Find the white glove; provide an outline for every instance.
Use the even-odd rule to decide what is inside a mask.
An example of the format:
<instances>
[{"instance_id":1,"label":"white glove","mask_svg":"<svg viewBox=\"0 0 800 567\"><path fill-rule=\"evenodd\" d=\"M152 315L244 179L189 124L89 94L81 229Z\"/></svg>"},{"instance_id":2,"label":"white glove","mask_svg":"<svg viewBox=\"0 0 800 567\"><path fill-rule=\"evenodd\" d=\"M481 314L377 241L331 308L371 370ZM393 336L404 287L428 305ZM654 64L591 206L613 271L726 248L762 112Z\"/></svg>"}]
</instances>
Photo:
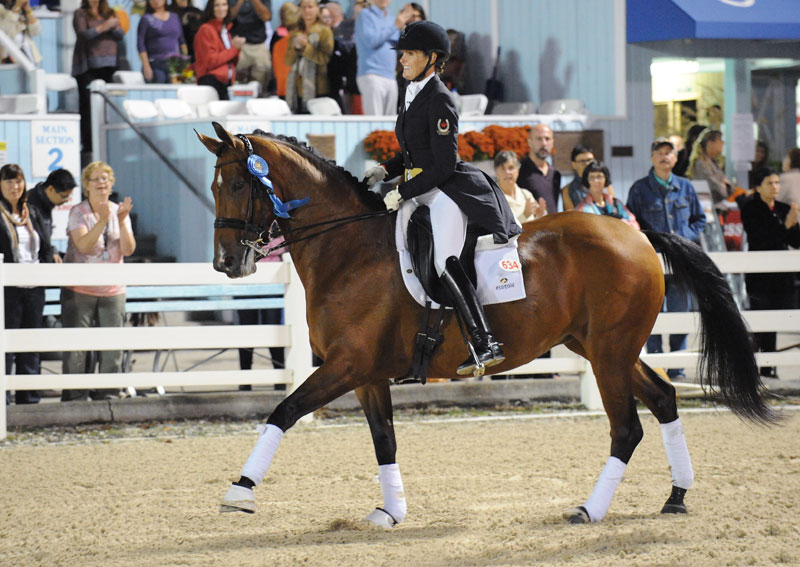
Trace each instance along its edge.
<instances>
[{"instance_id":1,"label":"white glove","mask_svg":"<svg viewBox=\"0 0 800 567\"><path fill-rule=\"evenodd\" d=\"M364 181L370 189L378 183L384 180L388 174L388 173L384 167L380 165L371 168L366 171L364 175Z\"/></svg>"},{"instance_id":2,"label":"white glove","mask_svg":"<svg viewBox=\"0 0 800 567\"><path fill-rule=\"evenodd\" d=\"M384 198L384 202L387 210L394 211L398 210L400 204L403 200L398 189L392 189Z\"/></svg>"}]
</instances>

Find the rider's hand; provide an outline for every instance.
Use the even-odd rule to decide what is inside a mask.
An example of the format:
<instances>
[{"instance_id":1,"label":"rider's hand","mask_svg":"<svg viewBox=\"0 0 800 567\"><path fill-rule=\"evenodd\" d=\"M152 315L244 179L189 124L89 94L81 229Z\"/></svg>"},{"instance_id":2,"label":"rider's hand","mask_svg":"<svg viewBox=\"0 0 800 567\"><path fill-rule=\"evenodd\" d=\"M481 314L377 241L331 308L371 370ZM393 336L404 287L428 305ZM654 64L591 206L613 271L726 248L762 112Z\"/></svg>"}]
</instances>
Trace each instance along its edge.
<instances>
[{"instance_id":1,"label":"rider's hand","mask_svg":"<svg viewBox=\"0 0 800 567\"><path fill-rule=\"evenodd\" d=\"M391 211L396 211L399 207L400 203L402 202L402 198L398 189L392 189L384 198L384 203L387 209Z\"/></svg>"},{"instance_id":2,"label":"rider's hand","mask_svg":"<svg viewBox=\"0 0 800 567\"><path fill-rule=\"evenodd\" d=\"M383 166L379 165L371 168L366 171L364 175L364 181L367 185L367 188L370 189L379 182L383 181L388 174L386 170Z\"/></svg>"}]
</instances>

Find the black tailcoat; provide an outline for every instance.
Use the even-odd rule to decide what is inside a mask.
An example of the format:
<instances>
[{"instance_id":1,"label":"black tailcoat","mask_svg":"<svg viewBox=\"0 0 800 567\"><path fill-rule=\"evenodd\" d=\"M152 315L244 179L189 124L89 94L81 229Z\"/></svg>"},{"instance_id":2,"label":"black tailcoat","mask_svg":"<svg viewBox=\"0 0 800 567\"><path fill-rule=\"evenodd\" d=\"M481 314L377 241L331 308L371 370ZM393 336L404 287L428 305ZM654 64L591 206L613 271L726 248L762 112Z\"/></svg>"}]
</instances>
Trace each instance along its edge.
<instances>
[{"instance_id":1,"label":"black tailcoat","mask_svg":"<svg viewBox=\"0 0 800 567\"><path fill-rule=\"evenodd\" d=\"M411 180L401 182L399 192L405 201L438 187L456 203L469 219L494 237L495 243L504 243L521 231L502 192L495 182L482 171L459 160L457 155L458 113L450 93L436 74L423 88L405 111L405 90L403 88L395 131L402 153L383 164L390 178L400 176L405 169L421 168L422 172Z\"/></svg>"}]
</instances>

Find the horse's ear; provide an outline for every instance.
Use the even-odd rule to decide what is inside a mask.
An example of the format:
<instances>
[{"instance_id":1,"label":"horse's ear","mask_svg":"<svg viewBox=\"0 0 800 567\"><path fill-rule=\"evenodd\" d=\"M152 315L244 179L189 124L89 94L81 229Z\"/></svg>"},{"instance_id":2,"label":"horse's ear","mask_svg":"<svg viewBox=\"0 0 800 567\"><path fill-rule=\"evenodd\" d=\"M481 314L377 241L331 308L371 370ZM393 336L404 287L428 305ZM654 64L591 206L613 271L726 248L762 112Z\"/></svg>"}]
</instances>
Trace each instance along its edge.
<instances>
[{"instance_id":1,"label":"horse's ear","mask_svg":"<svg viewBox=\"0 0 800 567\"><path fill-rule=\"evenodd\" d=\"M195 133L202 144L213 154L218 155L219 150L223 146L223 142L210 137L204 135L200 133L195 129Z\"/></svg>"},{"instance_id":2,"label":"horse's ear","mask_svg":"<svg viewBox=\"0 0 800 567\"><path fill-rule=\"evenodd\" d=\"M228 131L226 131L222 125L216 122L212 122L215 132L222 142L232 147L235 147L234 139Z\"/></svg>"}]
</instances>

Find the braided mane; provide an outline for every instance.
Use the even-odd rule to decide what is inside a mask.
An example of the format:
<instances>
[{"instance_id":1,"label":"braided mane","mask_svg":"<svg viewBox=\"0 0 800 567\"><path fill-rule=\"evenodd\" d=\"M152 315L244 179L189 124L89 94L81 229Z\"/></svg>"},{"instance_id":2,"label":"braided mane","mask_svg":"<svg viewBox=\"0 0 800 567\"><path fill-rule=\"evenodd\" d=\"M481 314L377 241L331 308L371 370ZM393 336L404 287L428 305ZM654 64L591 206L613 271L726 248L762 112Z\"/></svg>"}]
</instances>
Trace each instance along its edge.
<instances>
[{"instance_id":1,"label":"braided mane","mask_svg":"<svg viewBox=\"0 0 800 567\"><path fill-rule=\"evenodd\" d=\"M278 134L269 133L256 128L251 135L288 145L295 151L315 165L319 170L330 175L336 175L340 177L346 186L352 190L363 204L371 210L379 211L384 209L384 205L380 195L367 189L362 182L343 167L338 165L335 161L322 155L314 148L296 138Z\"/></svg>"}]
</instances>

